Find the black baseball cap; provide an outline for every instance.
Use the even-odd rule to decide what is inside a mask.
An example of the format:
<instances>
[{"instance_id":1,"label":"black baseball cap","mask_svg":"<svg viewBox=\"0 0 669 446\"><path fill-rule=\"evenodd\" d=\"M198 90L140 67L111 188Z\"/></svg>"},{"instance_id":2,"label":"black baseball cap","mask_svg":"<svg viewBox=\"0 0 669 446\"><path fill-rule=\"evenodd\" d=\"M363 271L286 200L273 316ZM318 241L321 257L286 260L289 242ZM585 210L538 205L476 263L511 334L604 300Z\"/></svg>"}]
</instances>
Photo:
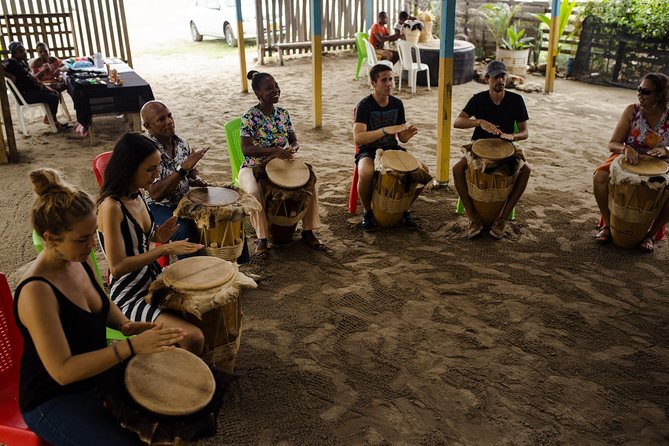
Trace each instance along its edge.
<instances>
[{"instance_id":1,"label":"black baseball cap","mask_svg":"<svg viewBox=\"0 0 669 446\"><path fill-rule=\"evenodd\" d=\"M508 74L507 68L505 64L499 60L495 60L487 64L485 74L491 77L495 77L501 74Z\"/></svg>"}]
</instances>

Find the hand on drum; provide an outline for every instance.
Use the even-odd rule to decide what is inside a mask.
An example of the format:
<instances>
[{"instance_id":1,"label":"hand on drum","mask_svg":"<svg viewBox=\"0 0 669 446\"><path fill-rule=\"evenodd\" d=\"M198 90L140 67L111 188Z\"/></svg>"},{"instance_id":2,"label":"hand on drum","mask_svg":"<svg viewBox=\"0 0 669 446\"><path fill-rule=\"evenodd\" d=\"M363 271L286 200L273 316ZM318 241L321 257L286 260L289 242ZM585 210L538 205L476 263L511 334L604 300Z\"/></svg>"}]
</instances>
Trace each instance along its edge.
<instances>
[{"instance_id":1,"label":"hand on drum","mask_svg":"<svg viewBox=\"0 0 669 446\"><path fill-rule=\"evenodd\" d=\"M637 151L633 148L631 146L625 145L623 149L623 154L627 162L632 165L637 165L639 162L639 155Z\"/></svg>"},{"instance_id":2,"label":"hand on drum","mask_svg":"<svg viewBox=\"0 0 669 446\"><path fill-rule=\"evenodd\" d=\"M158 248L163 250L163 255L179 255L192 254L196 252L204 247L204 245L197 243L192 243L187 240L171 241L162 245Z\"/></svg>"},{"instance_id":3,"label":"hand on drum","mask_svg":"<svg viewBox=\"0 0 669 446\"><path fill-rule=\"evenodd\" d=\"M405 131L409 129L408 128L405 124L399 124L401 125L388 126L383 128L386 134L392 134L394 135Z\"/></svg>"},{"instance_id":4,"label":"hand on drum","mask_svg":"<svg viewBox=\"0 0 669 446\"><path fill-rule=\"evenodd\" d=\"M189 178L189 186L194 187L208 187L208 183L207 182L200 178Z\"/></svg>"},{"instance_id":5,"label":"hand on drum","mask_svg":"<svg viewBox=\"0 0 669 446\"><path fill-rule=\"evenodd\" d=\"M275 147L275 149L270 157L271 158L277 158L287 160L292 160L293 158L292 154L293 152L287 149L285 151L283 148Z\"/></svg>"},{"instance_id":6,"label":"hand on drum","mask_svg":"<svg viewBox=\"0 0 669 446\"><path fill-rule=\"evenodd\" d=\"M190 170L194 168L199 161L205 155L209 148L207 147L193 152L186 158L182 164L183 169Z\"/></svg>"},{"instance_id":7,"label":"hand on drum","mask_svg":"<svg viewBox=\"0 0 669 446\"><path fill-rule=\"evenodd\" d=\"M648 151L648 155L655 157L662 158L664 158L669 157L669 147L657 147Z\"/></svg>"},{"instance_id":8,"label":"hand on drum","mask_svg":"<svg viewBox=\"0 0 669 446\"><path fill-rule=\"evenodd\" d=\"M403 130L399 132L398 136L402 142L406 142L410 140L411 138L417 134L418 130L416 126L412 125L410 125Z\"/></svg>"},{"instance_id":9,"label":"hand on drum","mask_svg":"<svg viewBox=\"0 0 669 446\"><path fill-rule=\"evenodd\" d=\"M151 353L173 349L177 343L184 339L183 330L179 328L162 328L162 324L157 324L156 326L132 338L132 344L136 353L138 354L147 353Z\"/></svg>"},{"instance_id":10,"label":"hand on drum","mask_svg":"<svg viewBox=\"0 0 669 446\"><path fill-rule=\"evenodd\" d=\"M514 137L512 134L500 133L499 136L500 139L512 142L514 141Z\"/></svg>"},{"instance_id":11,"label":"hand on drum","mask_svg":"<svg viewBox=\"0 0 669 446\"><path fill-rule=\"evenodd\" d=\"M131 336L140 334L157 326L156 324L151 322L141 322L127 321L121 325L120 330L124 336Z\"/></svg>"},{"instance_id":12,"label":"hand on drum","mask_svg":"<svg viewBox=\"0 0 669 446\"><path fill-rule=\"evenodd\" d=\"M176 216L172 216L163 223L163 225L157 225L154 236L154 241L158 243L167 243L171 237L179 227Z\"/></svg>"},{"instance_id":13,"label":"hand on drum","mask_svg":"<svg viewBox=\"0 0 669 446\"><path fill-rule=\"evenodd\" d=\"M502 133L499 128L495 125L487 121L482 119L479 124L480 127L487 132L494 135L498 136L502 135Z\"/></svg>"},{"instance_id":14,"label":"hand on drum","mask_svg":"<svg viewBox=\"0 0 669 446\"><path fill-rule=\"evenodd\" d=\"M300 146L298 142L294 142L293 144L289 145L286 146L285 151L290 152L288 153L294 154L299 150Z\"/></svg>"}]
</instances>

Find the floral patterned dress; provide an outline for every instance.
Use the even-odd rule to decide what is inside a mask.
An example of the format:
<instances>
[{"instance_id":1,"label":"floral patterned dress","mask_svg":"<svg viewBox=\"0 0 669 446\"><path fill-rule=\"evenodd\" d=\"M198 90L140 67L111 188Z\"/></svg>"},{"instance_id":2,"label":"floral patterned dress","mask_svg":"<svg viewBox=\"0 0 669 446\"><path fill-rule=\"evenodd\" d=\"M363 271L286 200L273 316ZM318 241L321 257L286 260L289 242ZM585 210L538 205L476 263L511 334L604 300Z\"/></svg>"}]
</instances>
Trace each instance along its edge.
<instances>
[{"instance_id":1,"label":"floral patterned dress","mask_svg":"<svg viewBox=\"0 0 669 446\"><path fill-rule=\"evenodd\" d=\"M651 149L659 146L664 147L669 146L669 106L664 112L657 125L652 129L643 116L640 104L635 104L633 115L630 124L630 128L625 142L636 149L641 154L645 154Z\"/></svg>"},{"instance_id":2,"label":"floral patterned dress","mask_svg":"<svg viewBox=\"0 0 669 446\"><path fill-rule=\"evenodd\" d=\"M253 141L263 147L271 147L273 146L282 147L289 143L288 134L294 132L292 122L289 114L284 108L274 106L274 112L269 116L265 115L256 105L245 113L241 118L241 137L248 137L253 139ZM246 156L241 167L252 167L263 162L264 157L252 157Z\"/></svg>"}]
</instances>

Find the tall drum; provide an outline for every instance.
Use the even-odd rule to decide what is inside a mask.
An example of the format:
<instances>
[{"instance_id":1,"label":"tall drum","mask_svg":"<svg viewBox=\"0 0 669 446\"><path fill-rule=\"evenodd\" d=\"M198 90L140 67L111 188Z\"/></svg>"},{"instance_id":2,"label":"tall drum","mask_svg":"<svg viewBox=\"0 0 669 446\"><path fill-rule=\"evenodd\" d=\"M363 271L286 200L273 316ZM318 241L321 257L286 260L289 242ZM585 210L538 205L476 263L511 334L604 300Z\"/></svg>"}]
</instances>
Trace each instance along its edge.
<instances>
[{"instance_id":1,"label":"tall drum","mask_svg":"<svg viewBox=\"0 0 669 446\"><path fill-rule=\"evenodd\" d=\"M270 239L277 244L286 244L291 240L297 224L304 216L311 202L315 188L316 178L311 166L296 159L286 160L275 158L253 170L260 187L266 215L269 225Z\"/></svg>"},{"instance_id":2,"label":"tall drum","mask_svg":"<svg viewBox=\"0 0 669 446\"><path fill-rule=\"evenodd\" d=\"M230 187L205 187L201 188L193 188L185 194L175 210L174 215L194 220L200 232L200 243L204 244L203 254L217 257L234 262L241 255L243 248L243 219L250 211L259 210L261 206L252 195L246 193L242 190Z\"/></svg>"},{"instance_id":3,"label":"tall drum","mask_svg":"<svg viewBox=\"0 0 669 446\"><path fill-rule=\"evenodd\" d=\"M515 183L518 172L522 165L513 156L515 152L515 147L511 142L495 138L487 138L474 141L471 147L471 151L466 153L468 164L465 174L469 194L472 199L475 208L483 224L489 226L498 218Z\"/></svg>"},{"instance_id":4,"label":"tall drum","mask_svg":"<svg viewBox=\"0 0 669 446\"><path fill-rule=\"evenodd\" d=\"M669 198L669 166L662 160L649 157L641 157L638 165L630 165L623 156L619 156L611 163L610 172L609 192L610 228L612 241L618 246L625 248L635 247L642 241Z\"/></svg>"},{"instance_id":5,"label":"tall drum","mask_svg":"<svg viewBox=\"0 0 669 446\"><path fill-rule=\"evenodd\" d=\"M257 288L255 281L240 273L236 264L216 257L202 256L187 258L176 262L165 269L150 286L146 301L163 309L167 309L189 315L191 320L202 329L205 339L205 357L209 358L219 367L229 373L234 370L242 329L242 318L240 295L243 287Z\"/></svg>"}]
</instances>

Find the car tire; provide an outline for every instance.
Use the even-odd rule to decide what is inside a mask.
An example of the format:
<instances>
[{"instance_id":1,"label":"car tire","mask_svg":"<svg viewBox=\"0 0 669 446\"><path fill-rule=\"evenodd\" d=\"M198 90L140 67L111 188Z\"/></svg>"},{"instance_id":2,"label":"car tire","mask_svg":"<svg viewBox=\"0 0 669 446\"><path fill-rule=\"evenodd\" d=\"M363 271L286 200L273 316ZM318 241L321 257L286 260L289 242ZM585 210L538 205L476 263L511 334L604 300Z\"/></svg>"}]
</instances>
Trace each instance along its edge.
<instances>
[{"instance_id":1,"label":"car tire","mask_svg":"<svg viewBox=\"0 0 669 446\"><path fill-rule=\"evenodd\" d=\"M203 40L203 36L199 33L197 27L194 22L190 21L190 30L191 36L193 41L198 42L202 41Z\"/></svg>"},{"instance_id":2,"label":"car tire","mask_svg":"<svg viewBox=\"0 0 669 446\"><path fill-rule=\"evenodd\" d=\"M234 34L231 25L227 22L224 26L224 31L225 39L229 46L232 47L236 47L237 45L237 40L234 36Z\"/></svg>"}]
</instances>

